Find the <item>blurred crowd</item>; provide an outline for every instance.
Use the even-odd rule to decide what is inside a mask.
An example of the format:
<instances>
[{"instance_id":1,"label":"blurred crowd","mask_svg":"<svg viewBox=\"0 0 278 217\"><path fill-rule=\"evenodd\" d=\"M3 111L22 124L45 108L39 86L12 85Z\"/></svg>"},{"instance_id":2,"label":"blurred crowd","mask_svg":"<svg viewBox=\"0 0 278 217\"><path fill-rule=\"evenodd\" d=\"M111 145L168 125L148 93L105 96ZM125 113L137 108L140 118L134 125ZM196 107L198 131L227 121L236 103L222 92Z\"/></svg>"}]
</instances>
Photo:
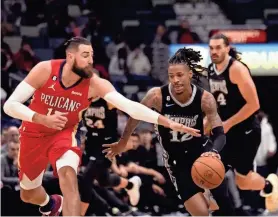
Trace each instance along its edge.
<instances>
[{"instance_id":1,"label":"blurred crowd","mask_svg":"<svg viewBox=\"0 0 278 217\"><path fill-rule=\"evenodd\" d=\"M131 99L138 101L150 87L164 84L167 78L166 67L168 56L168 45L172 43L197 43L204 42L198 34L191 29L189 22L185 19L180 20L174 31L168 28L162 20L156 20L152 25L151 30L143 32L131 25L124 26L124 23L111 20L109 16L116 3L109 2L112 9L105 9L106 0L101 1L75 0L62 1L56 0L2 0L1 5L1 80L1 104L5 101L15 87L28 73L32 67L41 61L53 58L65 58L64 43L69 37L80 36L88 38L92 43L94 50L94 66L99 72L101 77L109 79L121 93ZM128 145L129 150L124 154L112 166L110 170L124 177L131 177L135 174L140 176L143 184L141 188L141 199L137 207L131 207L128 202L126 193L117 189L111 189L101 188L96 181L91 193L99 196L91 202L88 214L93 215L161 215L165 214L178 215L187 215L182 203L177 196L165 169L162 155L163 151L157 139L152 126L146 124L140 126L130 139ZM2 215L39 215L36 207L20 202L18 173L19 131L20 122L6 116L1 109L1 173ZM265 114L260 113L263 139L254 164L258 172L264 176L268 175L267 166L268 158L275 154L277 145L272 129ZM233 178L231 178L231 193L236 207L241 215L246 209L254 214L258 214L264 212L264 205L262 201L253 201L254 195L259 192L243 193L234 186ZM50 194L60 192L57 179L53 177L50 165L44 177L43 185ZM118 111L118 136L122 133L128 118L124 113ZM138 7L144 9L149 7L148 1L131 1ZM81 138L81 147L84 151L85 132ZM84 160L79 172L83 172L86 164ZM165 16L173 16L164 9ZM116 14L120 17L122 12L116 10ZM146 18L154 14L144 14ZM230 172L229 177L233 177L234 173Z\"/></svg>"}]
</instances>

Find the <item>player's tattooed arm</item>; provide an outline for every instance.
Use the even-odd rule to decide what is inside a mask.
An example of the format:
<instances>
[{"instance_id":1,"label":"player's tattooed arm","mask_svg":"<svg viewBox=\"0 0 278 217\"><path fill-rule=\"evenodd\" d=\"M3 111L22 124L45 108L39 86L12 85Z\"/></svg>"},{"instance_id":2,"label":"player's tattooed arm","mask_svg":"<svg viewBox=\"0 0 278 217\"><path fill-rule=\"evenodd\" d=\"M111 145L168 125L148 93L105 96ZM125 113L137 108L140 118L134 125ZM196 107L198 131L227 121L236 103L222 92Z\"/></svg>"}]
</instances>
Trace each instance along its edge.
<instances>
[{"instance_id":1,"label":"player's tattooed arm","mask_svg":"<svg viewBox=\"0 0 278 217\"><path fill-rule=\"evenodd\" d=\"M107 152L106 157L112 160L117 155L125 151L126 151L126 146L128 142L129 138L140 121L132 118L130 117L126 125L125 129L121 138L117 143L109 144L104 144L103 147L107 148L102 152L106 154ZM154 108L155 109L160 113L161 109L162 100L160 88L151 88L153 89L149 90L145 97L142 99L141 104L142 104L150 108Z\"/></svg>"},{"instance_id":2,"label":"player's tattooed arm","mask_svg":"<svg viewBox=\"0 0 278 217\"><path fill-rule=\"evenodd\" d=\"M153 108L159 112L161 111L162 103L162 97L161 90L159 87L155 87L151 89L150 89L140 103L150 108ZM125 129L121 138L122 141L126 143L140 121L132 118L129 118L129 119L126 125Z\"/></svg>"},{"instance_id":3,"label":"player's tattooed arm","mask_svg":"<svg viewBox=\"0 0 278 217\"><path fill-rule=\"evenodd\" d=\"M206 114L208 123L211 127L211 136L213 143L213 145L212 150L218 153L222 150L226 143L226 136L225 136L223 127L221 119L218 113L217 112L217 107L216 102L212 94L206 91L204 91L201 102L201 106L204 113ZM217 153L217 157L219 157L220 159L220 157Z\"/></svg>"},{"instance_id":4,"label":"player's tattooed arm","mask_svg":"<svg viewBox=\"0 0 278 217\"><path fill-rule=\"evenodd\" d=\"M201 102L201 106L202 110L206 115L209 126L210 124L211 129L216 128L214 127L222 126L222 122L220 117L217 111L217 105L215 99L212 94L206 91L204 91Z\"/></svg>"}]
</instances>

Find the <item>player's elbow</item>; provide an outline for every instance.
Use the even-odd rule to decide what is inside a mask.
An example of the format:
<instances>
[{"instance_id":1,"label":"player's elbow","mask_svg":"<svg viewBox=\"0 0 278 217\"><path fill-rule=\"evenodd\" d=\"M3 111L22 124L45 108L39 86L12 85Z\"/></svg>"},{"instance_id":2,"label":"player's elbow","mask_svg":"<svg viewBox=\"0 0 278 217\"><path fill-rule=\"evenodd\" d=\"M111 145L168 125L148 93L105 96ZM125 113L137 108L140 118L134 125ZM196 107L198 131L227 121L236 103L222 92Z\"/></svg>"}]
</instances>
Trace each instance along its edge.
<instances>
[{"instance_id":1,"label":"player's elbow","mask_svg":"<svg viewBox=\"0 0 278 217\"><path fill-rule=\"evenodd\" d=\"M254 100L251 102L246 104L249 104L250 107L248 108L252 109L252 112L255 112L259 110L260 108L260 103L258 99Z\"/></svg>"},{"instance_id":2,"label":"player's elbow","mask_svg":"<svg viewBox=\"0 0 278 217\"><path fill-rule=\"evenodd\" d=\"M4 103L3 108L4 112L8 115L10 115L10 112L12 109L13 104L11 100L8 100Z\"/></svg>"},{"instance_id":3,"label":"player's elbow","mask_svg":"<svg viewBox=\"0 0 278 217\"><path fill-rule=\"evenodd\" d=\"M252 107L254 111L255 112L259 110L260 108L260 103L258 99L256 100L252 103Z\"/></svg>"}]
</instances>

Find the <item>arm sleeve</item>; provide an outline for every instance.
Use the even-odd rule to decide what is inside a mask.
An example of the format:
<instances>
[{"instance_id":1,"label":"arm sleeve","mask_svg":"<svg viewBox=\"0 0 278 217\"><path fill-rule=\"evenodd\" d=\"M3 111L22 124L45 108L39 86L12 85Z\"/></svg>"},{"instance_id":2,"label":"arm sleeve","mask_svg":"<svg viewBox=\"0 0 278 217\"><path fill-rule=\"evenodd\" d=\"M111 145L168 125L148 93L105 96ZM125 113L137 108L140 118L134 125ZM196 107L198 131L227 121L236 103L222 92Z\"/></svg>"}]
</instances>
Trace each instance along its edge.
<instances>
[{"instance_id":1,"label":"arm sleeve","mask_svg":"<svg viewBox=\"0 0 278 217\"><path fill-rule=\"evenodd\" d=\"M224 130L222 126L218 126L220 127L216 127L212 129L212 135L213 145L212 149L217 150L215 151L220 152L222 150L226 143L226 135L224 134Z\"/></svg>"},{"instance_id":2,"label":"arm sleeve","mask_svg":"<svg viewBox=\"0 0 278 217\"><path fill-rule=\"evenodd\" d=\"M119 109L125 112L133 118L138 120L145 121L151 123L158 124L158 119L160 114L154 111L139 103L130 100L126 98L122 95L116 91L114 91L107 93L104 97L104 99L108 102L112 104Z\"/></svg>"},{"instance_id":3,"label":"arm sleeve","mask_svg":"<svg viewBox=\"0 0 278 217\"><path fill-rule=\"evenodd\" d=\"M35 112L23 104L25 102L33 95L36 89L34 88L26 82L22 81L17 87L10 97L9 98L5 103L3 107L5 113L14 118L26 121L32 122L33 114L34 116Z\"/></svg>"}]
</instances>

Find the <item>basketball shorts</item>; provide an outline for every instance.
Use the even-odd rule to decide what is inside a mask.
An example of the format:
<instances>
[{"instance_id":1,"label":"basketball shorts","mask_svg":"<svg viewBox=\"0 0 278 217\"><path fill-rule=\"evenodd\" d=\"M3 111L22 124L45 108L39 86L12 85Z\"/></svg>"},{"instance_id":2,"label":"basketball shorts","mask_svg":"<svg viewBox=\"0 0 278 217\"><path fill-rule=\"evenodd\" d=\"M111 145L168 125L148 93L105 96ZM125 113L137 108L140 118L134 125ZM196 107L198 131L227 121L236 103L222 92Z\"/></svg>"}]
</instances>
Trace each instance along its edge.
<instances>
[{"instance_id":1,"label":"basketball shorts","mask_svg":"<svg viewBox=\"0 0 278 217\"><path fill-rule=\"evenodd\" d=\"M189 150L185 150L182 157L179 153L179 159L181 160L174 160L174 156L172 153L170 158L168 154L166 154L166 159L164 154L164 157L165 165L171 180L177 192L180 199L184 202L186 201L196 194L200 192L204 192L204 190L196 185L193 180L191 174L191 170L192 166L196 159L200 157L200 155L206 150L202 147L197 147L200 145L196 145L194 149Z\"/></svg>"},{"instance_id":2,"label":"basketball shorts","mask_svg":"<svg viewBox=\"0 0 278 217\"><path fill-rule=\"evenodd\" d=\"M226 135L226 144L220 154L223 162L226 168L226 171L232 167L234 169L239 173L243 175L247 175L251 169L253 171L253 163L258 149L261 142L261 129L259 125L256 125L252 127L239 130L237 129L235 130L231 129Z\"/></svg>"},{"instance_id":3,"label":"basketball shorts","mask_svg":"<svg viewBox=\"0 0 278 217\"><path fill-rule=\"evenodd\" d=\"M49 162L50 162L54 170L54 175L57 176L56 161L63 156L66 152L71 150L78 155L80 159L82 154L77 144L75 137L75 132L71 129L66 129L51 135L45 135L28 132L21 129L20 132L20 140L19 163L19 177L21 181L23 177L23 174L28 177L31 181L35 179L40 176L46 168Z\"/></svg>"}]
</instances>

